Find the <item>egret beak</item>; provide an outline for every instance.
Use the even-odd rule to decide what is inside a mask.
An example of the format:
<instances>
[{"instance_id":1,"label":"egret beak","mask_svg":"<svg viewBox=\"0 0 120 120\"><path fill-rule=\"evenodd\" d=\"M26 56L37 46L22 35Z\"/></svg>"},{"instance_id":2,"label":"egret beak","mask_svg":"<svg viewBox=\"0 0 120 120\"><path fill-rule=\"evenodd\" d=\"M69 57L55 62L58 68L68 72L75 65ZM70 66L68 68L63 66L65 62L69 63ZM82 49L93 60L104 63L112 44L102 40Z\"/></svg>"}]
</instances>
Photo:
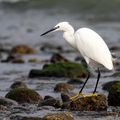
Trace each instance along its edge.
<instances>
[{"instance_id":1,"label":"egret beak","mask_svg":"<svg viewBox=\"0 0 120 120\"><path fill-rule=\"evenodd\" d=\"M56 27L55 27L51 29L40 35L41 36L45 35L46 34L55 30L60 27L58 26Z\"/></svg>"}]
</instances>

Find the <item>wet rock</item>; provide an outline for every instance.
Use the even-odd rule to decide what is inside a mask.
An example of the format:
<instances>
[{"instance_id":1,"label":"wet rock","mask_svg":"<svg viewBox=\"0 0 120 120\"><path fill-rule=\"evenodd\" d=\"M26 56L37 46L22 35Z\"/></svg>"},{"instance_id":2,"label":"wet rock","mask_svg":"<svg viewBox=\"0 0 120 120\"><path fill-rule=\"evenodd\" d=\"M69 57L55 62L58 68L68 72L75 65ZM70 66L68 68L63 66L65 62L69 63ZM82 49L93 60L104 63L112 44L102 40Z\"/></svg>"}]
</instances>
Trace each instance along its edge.
<instances>
[{"instance_id":1,"label":"wet rock","mask_svg":"<svg viewBox=\"0 0 120 120\"><path fill-rule=\"evenodd\" d=\"M112 46L110 49L110 50L115 51L119 51L120 50L120 46Z\"/></svg>"},{"instance_id":2,"label":"wet rock","mask_svg":"<svg viewBox=\"0 0 120 120\"><path fill-rule=\"evenodd\" d=\"M71 79L66 83L73 84L82 84L84 82L82 80L75 78L77 79Z\"/></svg>"},{"instance_id":3,"label":"wet rock","mask_svg":"<svg viewBox=\"0 0 120 120\"><path fill-rule=\"evenodd\" d=\"M43 101L40 101L38 105L39 107L42 106L52 106L56 108L60 108L61 107L61 103L60 100L58 100L50 96L46 96Z\"/></svg>"},{"instance_id":4,"label":"wet rock","mask_svg":"<svg viewBox=\"0 0 120 120\"><path fill-rule=\"evenodd\" d=\"M110 76L115 77L120 77L120 72L119 71L114 73Z\"/></svg>"},{"instance_id":5,"label":"wet rock","mask_svg":"<svg viewBox=\"0 0 120 120\"><path fill-rule=\"evenodd\" d=\"M41 46L40 50L46 52L55 52L53 53L58 52L62 52L63 50L61 46L55 46L57 45L54 46L53 44L45 43Z\"/></svg>"},{"instance_id":6,"label":"wet rock","mask_svg":"<svg viewBox=\"0 0 120 120\"><path fill-rule=\"evenodd\" d=\"M20 45L18 45L12 48L11 53L14 54L12 53L19 54L36 54L37 52L37 51L26 45L22 44Z\"/></svg>"},{"instance_id":7,"label":"wet rock","mask_svg":"<svg viewBox=\"0 0 120 120\"><path fill-rule=\"evenodd\" d=\"M110 90L112 86L113 85L120 82L120 81L111 81L109 82L108 82L102 85L103 86L103 90L110 91Z\"/></svg>"},{"instance_id":8,"label":"wet rock","mask_svg":"<svg viewBox=\"0 0 120 120\"><path fill-rule=\"evenodd\" d=\"M64 104L64 102L70 102L71 100L70 99L70 95L69 95L65 93L61 93L61 98Z\"/></svg>"},{"instance_id":9,"label":"wet rock","mask_svg":"<svg viewBox=\"0 0 120 120\"><path fill-rule=\"evenodd\" d=\"M12 90L9 90L11 91L7 93L5 97L8 98L9 98L18 102L19 103L37 103L42 100L43 100L41 96L35 91L31 89L25 88L16 88Z\"/></svg>"},{"instance_id":10,"label":"wet rock","mask_svg":"<svg viewBox=\"0 0 120 120\"><path fill-rule=\"evenodd\" d=\"M44 100L50 99L54 97L48 95L44 97Z\"/></svg>"},{"instance_id":11,"label":"wet rock","mask_svg":"<svg viewBox=\"0 0 120 120\"><path fill-rule=\"evenodd\" d=\"M11 54L10 53L6 59L1 61L1 62L5 62L16 63L25 63L25 62L20 55Z\"/></svg>"},{"instance_id":12,"label":"wet rock","mask_svg":"<svg viewBox=\"0 0 120 120\"><path fill-rule=\"evenodd\" d=\"M0 61L3 62L10 62L16 58L16 56L12 54L11 54L9 55L8 56L5 60Z\"/></svg>"},{"instance_id":13,"label":"wet rock","mask_svg":"<svg viewBox=\"0 0 120 120\"><path fill-rule=\"evenodd\" d=\"M21 58L17 58L13 60L12 59L12 63L17 63L18 64L25 63L25 61Z\"/></svg>"},{"instance_id":14,"label":"wet rock","mask_svg":"<svg viewBox=\"0 0 120 120\"><path fill-rule=\"evenodd\" d=\"M10 87L11 89L20 88L27 88L27 85L23 82L19 81L17 81L13 83Z\"/></svg>"},{"instance_id":15,"label":"wet rock","mask_svg":"<svg viewBox=\"0 0 120 120\"><path fill-rule=\"evenodd\" d=\"M54 89L55 92L70 92L68 91L73 90L73 85L71 85L67 83L60 83L56 84L56 85Z\"/></svg>"},{"instance_id":16,"label":"wet rock","mask_svg":"<svg viewBox=\"0 0 120 120\"><path fill-rule=\"evenodd\" d=\"M54 55L52 56L50 62L51 60L51 63L64 62L68 62L68 60L58 53L54 53L56 54L52 54Z\"/></svg>"},{"instance_id":17,"label":"wet rock","mask_svg":"<svg viewBox=\"0 0 120 120\"><path fill-rule=\"evenodd\" d=\"M49 114L42 118L44 119L41 120L74 120L74 118L72 114L68 112L60 112L62 113L57 113Z\"/></svg>"},{"instance_id":18,"label":"wet rock","mask_svg":"<svg viewBox=\"0 0 120 120\"><path fill-rule=\"evenodd\" d=\"M29 59L28 62L33 63L40 63L42 61L36 58L32 58L34 59Z\"/></svg>"},{"instance_id":19,"label":"wet rock","mask_svg":"<svg viewBox=\"0 0 120 120\"><path fill-rule=\"evenodd\" d=\"M38 117L24 117L20 120L42 120L42 118Z\"/></svg>"},{"instance_id":20,"label":"wet rock","mask_svg":"<svg viewBox=\"0 0 120 120\"><path fill-rule=\"evenodd\" d=\"M10 117L10 120L42 120L42 118L38 117L32 117L26 116L22 116L16 115L18 116L14 116Z\"/></svg>"},{"instance_id":21,"label":"wet rock","mask_svg":"<svg viewBox=\"0 0 120 120\"><path fill-rule=\"evenodd\" d=\"M13 105L17 105L19 104L15 101L4 97L0 97L0 105L11 107L9 106Z\"/></svg>"},{"instance_id":22,"label":"wet rock","mask_svg":"<svg viewBox=\"0 0 120 120\"><path fill-rule=\"evenodd\" d=\"M120 82L118 82L113 85L112 86L110 90L109 89L108 100L108 104L111 106L120 106Z\"/></svg>"},{"instance_id":23,"label":"wet rock","mask_svg":"<svg viewBox=\"0 0 120 120\"><path fill-rule=\"evenodd\" d=\"M106 96L102 94L98 94L97 96L83 97L81 97L73 101L64 103L62 107L63 109L67 109L79 111L100 111L107 110L107 105L108 107L107 103L107 99Z\"/></svg>"},{"instance_id":24,"label":"wet rock","mask_svg":"<svg viewBox=\"0 0 120 120\"><path fill-rule=\"evenodd\" d=\"M75 78L82 77L86 77L88 73L88 70L82 65L77 63L71 62L63 62L65 63L61 62L56 63L48 64L44 65L42 70L32 69L29 74L30 79L31 78L38 77L64 77Z\"/></svg>"}]
</instances>

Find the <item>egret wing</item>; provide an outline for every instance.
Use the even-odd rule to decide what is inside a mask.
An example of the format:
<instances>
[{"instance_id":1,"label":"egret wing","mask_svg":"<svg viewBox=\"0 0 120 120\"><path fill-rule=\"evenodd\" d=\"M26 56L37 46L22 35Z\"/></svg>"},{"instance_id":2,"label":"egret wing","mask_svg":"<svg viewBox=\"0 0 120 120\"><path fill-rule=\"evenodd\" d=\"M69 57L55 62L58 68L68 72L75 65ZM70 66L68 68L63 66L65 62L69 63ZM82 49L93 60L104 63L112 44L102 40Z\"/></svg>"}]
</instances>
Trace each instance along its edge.
<instances>
[{"instance_id":1,"label":"egret wing","mask_svg":"<svg viewBox=\"0 0 120 120\"><path fill-rule=\"evenodd\" d=\"M75 40L77 48L81 53L85 59L85 56L87 59L87 57L103 65L107 68L111 70L112 69L113 69L112 57L110 52L106 44L102 38L94 31L88 28L82 28L78 30L77 30L75 34Z\"/></svg>"}]
</instances>

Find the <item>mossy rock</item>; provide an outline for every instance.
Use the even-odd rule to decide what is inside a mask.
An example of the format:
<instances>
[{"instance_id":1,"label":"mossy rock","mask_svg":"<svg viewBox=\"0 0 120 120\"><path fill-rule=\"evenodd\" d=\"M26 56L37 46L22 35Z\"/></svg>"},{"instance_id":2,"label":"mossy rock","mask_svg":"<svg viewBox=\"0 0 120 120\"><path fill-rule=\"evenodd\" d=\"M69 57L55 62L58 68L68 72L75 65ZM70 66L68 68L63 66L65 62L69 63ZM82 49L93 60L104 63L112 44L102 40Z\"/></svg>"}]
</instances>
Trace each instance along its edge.
<instances>
[{"instance_id":1,"label":"mossy rock","mask_svg":"<svg viewBox=\"0 0 120 120\"><path fill-rule=\"evenodd\" d=\"M120 82L120 81L112 81L108 82L102 85L103 86L103 90L110 91L110 90L112 86L113 85L119 82Z\"/></svg>"},{"instance_id":2,"label":"mossy rock","mask_svg":"<svg viewBox=\"0 0 120 120\"><path fill-rule=\"evenodd\" d=\"M30 47L26 45L22 44L21 44L19 45L18 45L12 48L11 53L20 54L36 54L37 52L37 51Z\"/></svg>"},{"instance_id":3,"label":"mossy rock","mask_svg":"<svg viewBox=\"0 0 120 120\"><path fill-rule=\"evenodd\" d=\"M42 70L38 70L34 69L30 71L29 76L30 78L39 77L64 77L73 78L86 77L88 73L88 70L81 64L80 64L73 62L60 62L56 63L48 64L44 65Z\"/></svg>"},{"instance_id":4,"label":"mossy rock","mask_svg":"<svg viewBox=\"0 0 120 120\"><path fill-rule=\"evenodd\" d=\"M67 112L60 112L62 113L57 113L49 114L42 118L44 119L41 120L74 120L74 119L71 113Z\"/></svg>"},{"instance_id":5,"label":"mossy rock","mask_svg":"<svg viewBox=\"0 0 120 120\"><path fill-rule=\"evenodd\" d=\"M42 101L42 97L35 91L31 89L25 88L16 88L7 93L5 97L16 101L19 103L38 103L41 99Z\"/></svg>"},{"instance_id":6,"label":"mossy rock","mask_svg":"<svg viewBox=\"0 0 120 120\"><path fill-rule=\"evenodd\" d=\"M112 86L109 92L108 97L108 104L111 106L120 106L120 82L117 83L113 85Z\"/></svg>"},{"instance_id":7,"label":"mossy rock","mask_svg":"<svg viewBox=\"0 0 120 120\"><path fill-rule=\"evenodd\" d=\"M65 109L73 110L78 111L106 111L107 109L107 107L108 105L106 96L102 94L98 94L97 96L92 96L84 97L80 97L70 102L67 102L63 104L62 108Z\"/></svg>"}]
</instances>

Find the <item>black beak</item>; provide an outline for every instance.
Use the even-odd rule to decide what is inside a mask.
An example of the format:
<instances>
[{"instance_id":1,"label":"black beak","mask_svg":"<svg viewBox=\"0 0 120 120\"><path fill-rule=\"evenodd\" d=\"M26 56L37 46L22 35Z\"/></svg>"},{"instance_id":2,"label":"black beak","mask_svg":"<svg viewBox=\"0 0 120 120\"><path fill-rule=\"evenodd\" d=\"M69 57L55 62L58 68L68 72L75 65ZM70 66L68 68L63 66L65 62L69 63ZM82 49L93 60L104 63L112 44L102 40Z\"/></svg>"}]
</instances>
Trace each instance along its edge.
<instances>
[{"instance_id":1,"label":"black beak","mask_svg":"<svg viewBox=\"0 0 120 120\"><path fill-rule=\"evenodd\" d=\"M60 27L58 26L56 27L55 27L51 29L40 35L41 36L45 35L46 34L55 30Z\"/></svg>"}]
</instances>

